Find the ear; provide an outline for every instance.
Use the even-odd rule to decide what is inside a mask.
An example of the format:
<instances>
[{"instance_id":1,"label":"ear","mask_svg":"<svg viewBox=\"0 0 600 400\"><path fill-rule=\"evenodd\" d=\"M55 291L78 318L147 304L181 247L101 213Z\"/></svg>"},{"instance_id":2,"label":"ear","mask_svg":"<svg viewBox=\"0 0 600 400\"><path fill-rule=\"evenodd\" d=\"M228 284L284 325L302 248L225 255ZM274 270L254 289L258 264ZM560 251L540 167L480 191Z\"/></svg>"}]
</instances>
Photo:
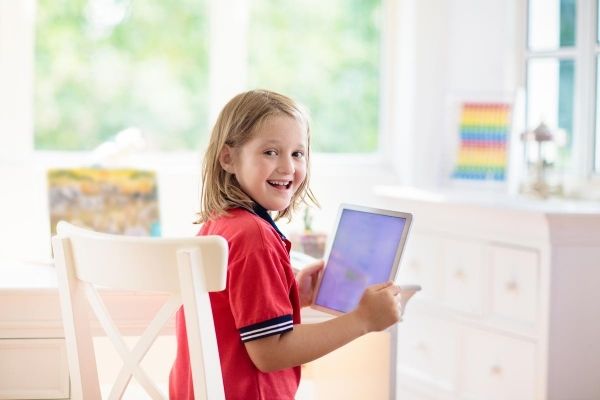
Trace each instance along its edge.
<instances>
[{"instance_id":1,"label":"ear","mask_svg":"<svg viewBox=\"0 0 600 400\"><path fill-rule=\"evenodd\" d=\"M225 144L221 150L219 157L219 161L222 168L227 172L233 175L235 171L234 167L234 163L233 150L229 145Z\"/></svg>"}]
</instances>

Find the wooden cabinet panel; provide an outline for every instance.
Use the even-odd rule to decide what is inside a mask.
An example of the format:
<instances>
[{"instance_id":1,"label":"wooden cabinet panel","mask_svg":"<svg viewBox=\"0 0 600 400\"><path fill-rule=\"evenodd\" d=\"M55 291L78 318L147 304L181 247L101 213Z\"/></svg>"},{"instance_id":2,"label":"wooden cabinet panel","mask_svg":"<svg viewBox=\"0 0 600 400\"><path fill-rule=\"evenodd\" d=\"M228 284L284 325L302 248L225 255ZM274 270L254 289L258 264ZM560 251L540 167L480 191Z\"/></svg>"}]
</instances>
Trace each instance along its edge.
<instances>
[{"instance_id":1,"label":"wooden cabinet panel","mask_svg":"<svg viewBox=\"0 0 600 400\"><path fill-rule=\"evenodd\" d=\"M12 400L23 399L63 399L69 397L69 378L65 344L63 339L0 339L0 399Z\"/></svg>"},{"instance_id":2,"label":"wooden cabinet panel","mask_svg":"<svg viewBox=\"0 0 600 400\"><path fill-rule=\"evenodd\" d=\"M441 390L450 391L455 389L455 378L458 365L458 355L459 345L457 333L453 326L432 318L411 317L400 324L397 329L397 369L400 374L408 375L417 380L422 381Z\"/></svg>"},{"instance_id":3,"label":"wooden cabinet panel","mask_svg":"<svg viewBox=\"0 0 600 400\"><path fill-rule=\"evenodd\" d=\"M425 301L434 302L439 300L439 276L440 264L439 260L440 248L440 241L430 235L415 232L409 238L406 248L406 252L403 256L401 265L399 269L397 282L400 284L419 284L423 288L418 297L420 301Z\"/></svg>"},{"instance_id":4,"label":"wooden cabinet panel","mask_svg":"<svg viewBox=\"0 0 600 400\"><path fill-rule=\"evenodd\" d=\"M465 336L465 341L462 374L461 390L462 398L468 399L505 400L526 400L535 398L535 381L536 377L535 356L535 345L530 342L509 337L475 330L471 330Z\"/></svg>"},{"instance_id":5,"label":"wooden cabinet panel","mask_svg":"<svg viewBox=\"0 0 600 400\"><path fill-rule=\"evenodd\" d=\"M461 239L444 238L442 242L441 253L440 253L443 272L443 290L442 305L467 314L478 315L483 314L484 284L484 279L486 272L483 254L483 247L480 242Z\"/></svg>"},{"instance_id":6,"label":"wooden cabinet panel","mask_svg":"<svg viewBox=\"0 0 600 400\"><path fill-rule=\"evenodd\" d=\"M533 325L536 324L540 300L539 293L539 264L537 251L532 250L496 245L490 246L490 259L492 284L491 311L494 315L516 321Z\"/></svg>"}]
</instances>

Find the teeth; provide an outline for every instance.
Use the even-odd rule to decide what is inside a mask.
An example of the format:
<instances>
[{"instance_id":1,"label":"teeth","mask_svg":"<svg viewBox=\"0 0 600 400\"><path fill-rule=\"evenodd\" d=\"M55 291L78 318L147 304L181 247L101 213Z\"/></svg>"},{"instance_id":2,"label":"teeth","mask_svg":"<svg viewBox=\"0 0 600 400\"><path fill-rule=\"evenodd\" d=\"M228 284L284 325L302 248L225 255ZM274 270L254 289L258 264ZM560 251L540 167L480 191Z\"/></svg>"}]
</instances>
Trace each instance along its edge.
<instances>
[{"instance_id":1,"label":"teeth","mask_svg":"<svg viewBox=\"0 0 600 400\"><path fill-rule=\"evenodd\" d=\"M270 184L282 186L287 186L289 183L289 181L268 181Z\"/></svg>"}]
</instances>

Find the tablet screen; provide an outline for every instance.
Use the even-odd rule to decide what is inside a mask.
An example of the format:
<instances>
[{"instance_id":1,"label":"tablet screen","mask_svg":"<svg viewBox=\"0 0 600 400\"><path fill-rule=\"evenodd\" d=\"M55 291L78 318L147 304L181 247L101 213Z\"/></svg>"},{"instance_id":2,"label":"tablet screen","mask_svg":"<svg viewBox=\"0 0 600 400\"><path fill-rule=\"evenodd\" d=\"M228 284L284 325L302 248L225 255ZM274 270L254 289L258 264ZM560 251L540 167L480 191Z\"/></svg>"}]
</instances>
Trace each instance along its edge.
<instances>
[{"instance_id":1,"label":"tablet screen","mask_svg":"<svg viewBox=\"0 0 600 400\"><path fill-rule=\"evenodd\" d=\"M408 227L406 218L398 216L384 215L374 212L349 209L343 209L341 213L327 262L315 301L315 305L341 312L348 312L356 307L365 288L373 284L385 282L393 278L392 274L398 262L403 243Z\"/></svg>"}]
</instances>

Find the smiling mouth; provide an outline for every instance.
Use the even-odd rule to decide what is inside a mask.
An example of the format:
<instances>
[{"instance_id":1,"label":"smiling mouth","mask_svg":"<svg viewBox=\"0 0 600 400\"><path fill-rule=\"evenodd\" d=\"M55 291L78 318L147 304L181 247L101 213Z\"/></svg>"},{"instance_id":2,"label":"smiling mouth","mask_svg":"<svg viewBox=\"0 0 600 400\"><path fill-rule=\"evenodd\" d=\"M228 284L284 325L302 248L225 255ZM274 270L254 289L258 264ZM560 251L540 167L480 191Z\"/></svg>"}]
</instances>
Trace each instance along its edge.
<instances>
[{"instance_id":1,"label":"smiling mouth","mask_svg":"<svg viewBox=\"0 0 600 400\"><path fill-rule=\"evenodd\" d=\"M268 180L267 182L272 186L276 188L277 189L289 189L291 186L292 181L282 181Z\"/></svg>"}]
</instances>

